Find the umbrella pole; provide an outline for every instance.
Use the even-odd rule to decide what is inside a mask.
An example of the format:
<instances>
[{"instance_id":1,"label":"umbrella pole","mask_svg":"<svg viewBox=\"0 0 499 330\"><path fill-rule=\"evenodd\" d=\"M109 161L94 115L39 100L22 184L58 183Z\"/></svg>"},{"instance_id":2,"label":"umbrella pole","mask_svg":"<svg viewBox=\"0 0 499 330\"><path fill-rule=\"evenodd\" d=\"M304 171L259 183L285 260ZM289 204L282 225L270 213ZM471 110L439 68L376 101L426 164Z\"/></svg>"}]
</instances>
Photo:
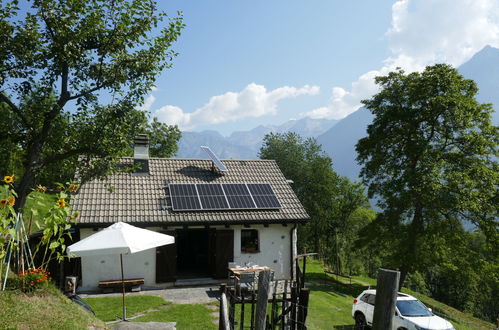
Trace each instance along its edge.
<instances>
[{"instance_id":1,"label":"umbrella pole","mask_svg":"<svg viewBox=\"0 0 499 330\"><path fill-rule=\"evenodd\" d=\"M122 295L123 313L123 321L127 321L126 317L126 313L125 296L125 289L124 276L123 265L123 261L122 254L120 254L121 273L122 285Z\"/></svg>"}]
</instances>

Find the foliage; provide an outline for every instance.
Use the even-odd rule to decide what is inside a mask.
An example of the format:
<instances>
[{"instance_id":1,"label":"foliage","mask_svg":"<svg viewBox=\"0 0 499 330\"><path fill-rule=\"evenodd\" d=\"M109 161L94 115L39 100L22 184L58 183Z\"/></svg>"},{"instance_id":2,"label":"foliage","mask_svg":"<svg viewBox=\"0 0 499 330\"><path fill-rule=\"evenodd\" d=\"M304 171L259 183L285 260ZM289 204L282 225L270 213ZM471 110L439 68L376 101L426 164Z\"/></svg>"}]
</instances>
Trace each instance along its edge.
<instances>
[{"instance_id":1,"label":"foliage","mask_svg":"<svg viewBox=\"0 0 499 330\"><path fill-rule=\"evenodd\" d=\"M33 258L40 268L23 272L19 272L20 280L25 282L27 289L32 290L39 288L39 286L45 283L48 279L43 270L47 268L50 261L55 260L60 261L64 260L66 247L65 242L68 237L71 238L69 231L72 223L76 222L77 212L73 213L69 201L69 194L77 191L78 186L72 183L67 183L66 186L58 183L56 187L57 194L55 194L56 200L43 198L43 194L47 189L42 186L37 186L38 194L34 194L30 195L30 206L29 210L25 210L25 215L35 219L35 225L39 228L43 228L43 235L33 252ZM14 208L16 201L15 197L17 195L13 187L15 176L5 176L3 181L7 184L0 186L0 280L6 258L4 258L8 240L11 242L10 247L13 251L19 249L16 238L23 239L19 234L20 227L14 225L18 215ZM22 216L18 217L22 220Z\"/></svg>"},{"instance_id":2,"label":"foliage","mask_svg":"<svg viewBox=\"0 0 499 330\"><path fill-rule=\"evenodd\" d=\"M331 158L325 155L320 145L312 138L304 139L295 133L290 132L281 134L269 134L264 137L264 142L260 152L260 159L274 159L286 178L293 180L292 187L311 218L310 222L299 232L299 247L319 253L328 263L330 268L340 273L350 272L361 273L368 267L367 262L362 256L363 251L354 248L354 243L359 229L367 225L374 218L374 213L370 208L362 185L358 183L352 183L348 178L340 177L333 171Z\"/></svg>"},{"instance_id":3,"label":"foliage","mask_svg":"<svg viewBox=\"0 0 499 330\"><path fill-rule=\"evenodd\" d=\"M33 251L35 260L40 260L40 267L47 268L49 264L52 260L62 261L66 256L66 243L67 239L72 239L69 230L74 222L75 224L78 212L73 212L69 202L70 194L77 191L78 185L71 183L65 185L59 184L55 185L58 192L55 194L56 202L46 205L52 201L45 199L38 195L30 195L30 198L34 199L34 204L39 207L28 210L35 218L40 217L42 225L35 219L35 225L43 229L43 235ZM45 191L44 186L38 186L39 190Z\"/></svg>"},{"instance_id":4,"label":"foliage","mask_svg":"<svg viewBox=\"0 0 499 330\"><path fill-rule=\"evenodd\" d=\"M15 231L12 225L16 218L16 214L14 208L15 203L17 195L12 186L15 179L13 175L9 176L5 176L3 180L4 184L0 186L0 281L2 277L3 261L6 251L5 251L7 239L10 237L15 237Z\"/></svg>"},{"instance_id":5,"label":"foliage","mask_svg":"<svg viewBox=\"0 0 499 330\"><path fill-rule=\"evenodd\" d=\"M19 10L17 0L11 0L0 4L0 109L2 116L0 139L7 141L0 148L5 158L0 161L0 170L12 169L21 179L17 188L19 202L15 208L21 208L24 204L32 186L36 184L48 184L54 180L66 180L73 177L76 168L82 181L95 177L101 177L114 170L117 158L124 155L131 140L146 124L146 114L137 109L151 89L158 74L172 65L172 60L177 54L170 50L172 43L176 41L183 26L181 14L170 19L165 12L156 12L157 3L152 0L85 1L81 0L68 1L46 0L28 2L30 9Z\"/></svg>"},{"instance_id":6,"label":"foliage","mask_svg":"<svg viewBox=\"0 0 499 330\"><path fill-rule=\"evenodd\" d=\"M332 169L332 159L325 154L314 138L304 139L297 134L292 132L278 134L270 133L265 136L259 155L261 159L274 159L286 178L293 181L292 187L311 218L310 222L301 229L300 235L303 239L300 243L300 247L320 253L320 238L327 221L330 217L330 211L332 207L332 197L337 183L338 177Z\"/></svg>"},{"instance_id":7,"label":"foliage","mask_svg":"<svg viewBox=\"0 0 499 330\"><path fill-rule=\"evenodd\" d=\"M477 88L475 82L463 78L457 71L448 65L439 64L427 67L424 72L406 74L400 70L375 79L382 91L362 103L376 116L368 129L368 135L357 143L358 161L362 166L361 175L371 197L375 196L382 211L373 223L362 231L366 240L390 252L385 265L401 269L401 284L408 272L426 270L430 265L437 264L443 265L447 260L448 252L460 244L463 223L471 223L484 233L491 244L498 245L497 218L497 190L499 175L497 157L498 131L490 122L491 105L476 102Z\"/></svg>"},{"instance_id":8,"label":"foliage","mask_svg":"<svg viewBox=\"0 0 499 330\"><path fill-rule=\"evenodd\" d=\"M48 285L49 281L49 275L50 273L45 270L41 268L37 268L35 269L31 269L24 271L19 272L19 279L22 283L23 291L28 292L34 291L42 288Z\"/></svg>"},{"instance_id":9,"label":"foliage","mask_svg":"<svg viewBox=\"0 0 499 330\"><path fill-rule=\"evenodd\" d=\"M68 299L53 285L49 284L41 289L30 293L24 293L18 290L12 290L0 291L0 329L39 329L44 330L63 329L86 330L90 328L95 329L106 329L105 324L96 318L90 313Z\"/></svg>"},{"instance_id":10,"label":"foliage","mask_svg":"<svg viewBox=\"0 0 499 330\"><path fill-rule=\"evenodd\" d=\"M150 156L153 157L165 158L172 157L178 150L178 146L177 142L181 137L181 133L177 125L167 125L164 123L158 121L157 118L153 118L152 122L148 124L147 128L145 132L149 135L149 148Z\"/></svg>"}]
</instances>

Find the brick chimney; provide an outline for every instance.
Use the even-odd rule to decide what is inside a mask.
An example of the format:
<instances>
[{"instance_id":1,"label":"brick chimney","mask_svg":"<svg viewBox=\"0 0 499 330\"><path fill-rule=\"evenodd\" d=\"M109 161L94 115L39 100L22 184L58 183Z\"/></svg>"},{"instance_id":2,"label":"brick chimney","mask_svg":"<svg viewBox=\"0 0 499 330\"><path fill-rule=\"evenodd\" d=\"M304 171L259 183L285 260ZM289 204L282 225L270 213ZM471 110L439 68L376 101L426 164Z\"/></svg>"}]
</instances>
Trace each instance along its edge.
<instances>
[{"instance_id":1,"label":"brick chimney","mask_svg":"<svg viewBox=\"0 0 499 330\"><path fill-rule=\"evenodd\" d=\"M134 164L136 168L133 173L140 174L149 174L149 139L147 134L138 134L134 139Z\"/></svg>"}]
</instances>

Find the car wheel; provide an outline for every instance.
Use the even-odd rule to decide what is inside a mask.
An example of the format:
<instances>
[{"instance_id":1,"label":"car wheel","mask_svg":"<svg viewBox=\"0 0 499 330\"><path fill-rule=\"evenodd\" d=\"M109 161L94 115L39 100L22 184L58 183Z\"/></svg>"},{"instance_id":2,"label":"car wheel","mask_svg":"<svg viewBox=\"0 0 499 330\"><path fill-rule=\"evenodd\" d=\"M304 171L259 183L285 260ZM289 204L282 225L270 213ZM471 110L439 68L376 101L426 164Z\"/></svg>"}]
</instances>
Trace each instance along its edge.
<instances>
[{"instance_id":1,"label":"car wheel","mask_svg":"<svg viewBox=\"0 0 499 330\"><path fill-rule=\"evenodd\" d=\"M355 314L355 328L358 329L365 329L367 328L367 324L365 318L365 317L362 313L359 313Z\"/></svg>"}]
</instances>

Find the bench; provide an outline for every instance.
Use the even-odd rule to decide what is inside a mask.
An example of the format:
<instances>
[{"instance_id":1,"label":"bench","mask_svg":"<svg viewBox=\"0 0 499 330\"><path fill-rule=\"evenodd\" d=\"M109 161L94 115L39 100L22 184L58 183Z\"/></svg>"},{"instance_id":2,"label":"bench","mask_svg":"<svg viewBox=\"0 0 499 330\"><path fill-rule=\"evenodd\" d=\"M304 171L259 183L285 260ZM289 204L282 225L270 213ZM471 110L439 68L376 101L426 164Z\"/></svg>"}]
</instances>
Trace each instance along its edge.
<instances>
[{"instance_id":1,"label":"bench","mask_svg":"<svg viewBox=\"0 0 499 330\"><path fill-rule=\"evenodd\" d=\"M144 278L132 278L134 279L129 279L119 280L113 280L99 281L98 287L100 288L103 293L111 292L120 291L122 290L123 282L126 291L140 291L142 283L144 285Z\"/></svg>"}]
</instances>

